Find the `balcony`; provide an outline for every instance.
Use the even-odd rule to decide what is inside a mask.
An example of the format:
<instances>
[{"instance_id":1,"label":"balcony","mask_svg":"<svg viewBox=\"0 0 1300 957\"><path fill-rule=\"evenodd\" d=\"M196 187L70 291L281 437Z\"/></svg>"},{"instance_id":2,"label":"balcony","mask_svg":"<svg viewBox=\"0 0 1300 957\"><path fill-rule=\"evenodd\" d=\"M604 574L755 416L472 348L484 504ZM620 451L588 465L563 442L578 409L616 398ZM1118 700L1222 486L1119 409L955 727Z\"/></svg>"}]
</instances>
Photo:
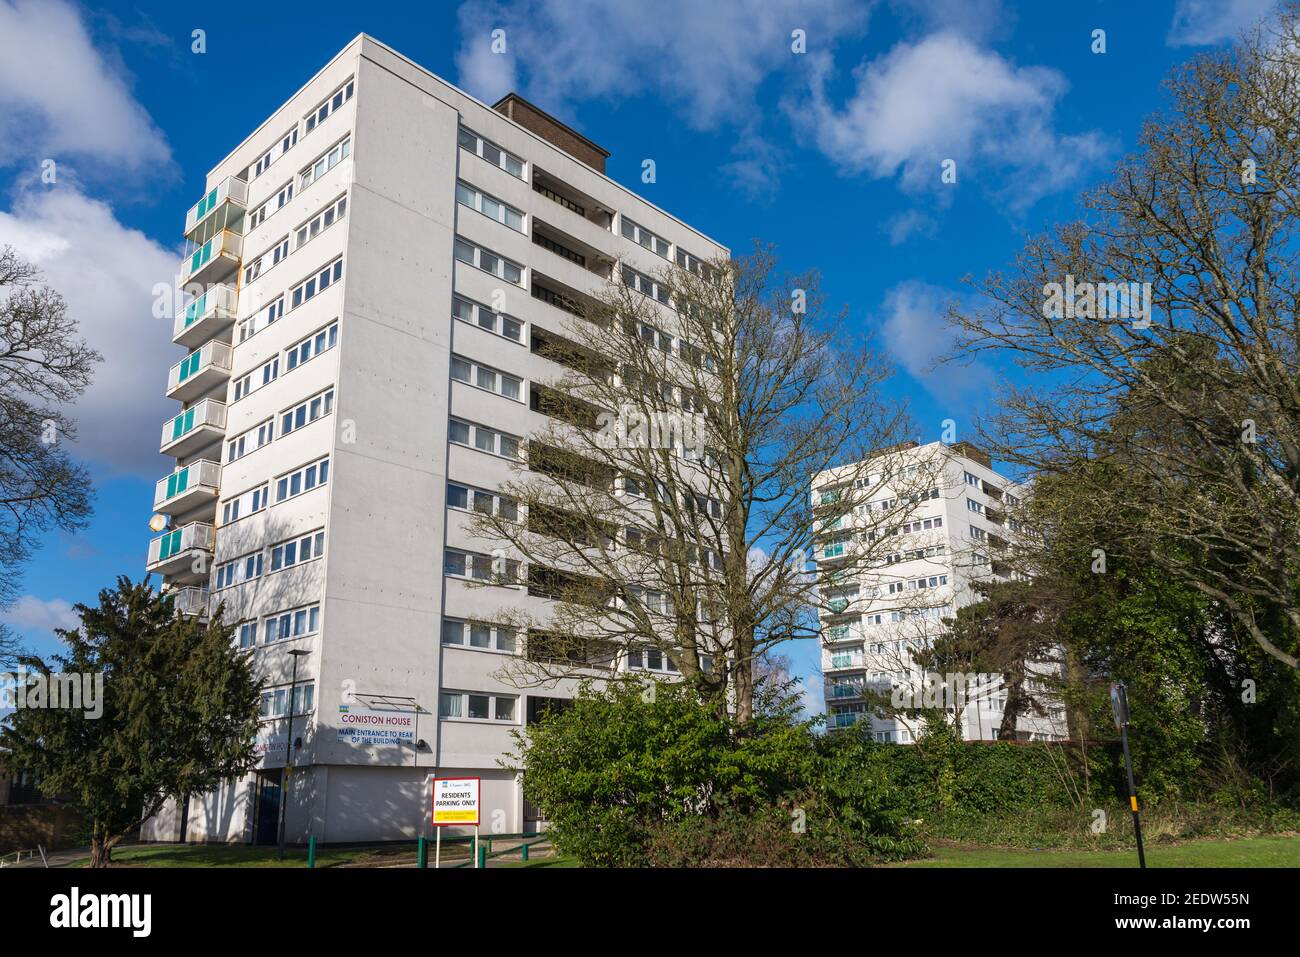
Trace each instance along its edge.
<instances>
[{"instance_id":1,"label":"balcony","mask_svg":"<svg viewBox=\"0 0 1300 957\"><path fill-rule=\"evenodd\" d=\"M166 395L171 398L186 402L194 400L229 380L231 365L231 346L218 341L210 341L170 368Z\"/></svg>"},{"instance_id":2,"label":"balcony","mask_svg":"<svg viewBox=\"0 0 1300 957\"><path fill-rule=\"evenodd\" d=\"M866 666L865 656L860 654L856 655L848 654L832 654L830 662L826 671L838 671L861 670Z\"/></svg>"},{"instance_id":3,"label":"balcony","mask_svg":"<svg viewBox=\"0 0 1300 957\"><path fill-rule=\"evenodd\" d=\"M217 338L233 327L237 314L237 294L233 286L226 284L216 284L208 288L202 295L190 302L174 321L173 342L191 349L209 340Z\"/></svg>"},{"instance_id":4,"label":"balcony","mask_svg":"<svg viewBox=\"0 0 1300 957\"><path fill-rule=\"evenodd\" d=\"M187 243L187 253L181 264L182 285L187 286L193 284L208 285L227 278L239 268L242 255L242 235L230 229L222 229L202 243L192 241Z\"/></svg>"},{"instance_id":5,"label":"balcony","mask_svg":"<svg viewBox=\"0 0 1300 957\"><path fill-rule=\"evenodd\" d=\"M181 458L186 458L224 438L226 423L226 407L223 402L213 399L205 399L163 424L160 453Z\"/></svg>"},{"instance_id":6,"label":"balcony","mask_svg":"<svg viewBox=\"0 0 1300 957\"><path fill-rule=\"evenodd\" d=\"M544 272L560 282L577 290L590 293L600 291L613 275L613 261L593 248L533 217L532 242L554 254L544 267Z\"/></svg>"},{"instance_id":7,"label":"balcony","mask_svg":"<svg viewBox=\"0 0 1300 957\"><path fill-rule=\"evenodd\" d=\"M209 590L207 586L187 586L173 592L174 600L173 607L176 614L185 617L195 617L205 621L209 616Z\"/></svg>"},{"instance_id":8,"label":"balcony","mask_svg":"<svg viewBox=\"0 0 1300 957\"><path fill-rule=\"evenodd\" d=\"M228 177L210 191L188 211L185 224L185 233L187 237L210 218L230 220L232 211L241 218L246 207L248 183L244 180L233 177ZM221 211L221 216L217 216L218 211ZM228 207L236 207L235 211Z\"/></svg>"},{"instance_id":9,"label":"balcony","mask_svg":"<svg viewBox=\"0 0 1300 957\"><path fill-rule=\"evenodd\" d=\"M172 581L190 584L197 584L207 580L210 570L214 542L213 525L196 522L167 532L150 542L146 567L147 572L164 575Z\"/></svg>"},{"instance_id":10,"label":"balcony","mask_svg":"<svg viewBox=\"0 0 1300 957\"><path fill-rule=\"evenodd\" d=\"M205 459L193 463L172 473L157 483L154 500L154 510L164 514L175 515L185 513L203 505L215 503L220 481L221 467L217 462Z\"/></svg>"},{"instance_id":11,"label":"balcony","mask_svg":"<svg viewBox=\"0 0 1300 957\"><path fill-rule=\"evenodd\" d=\"M619 246L612 231L613 211L606 208L593 198L576 190L568 184L535 167L532 178L533 190L551 201L555 206L547 209L542 218L553 221L557 228L589 244L611 262L618 257Z\"/></svg>"},{"instance_id":12,"label":"balcony","mask_svg":"<svg viewBox=\"0 0 1300 957\"><path fill-rule=\"evenodd\" d=\"M829 684L826 689L826 694L828 699L840 700L856 698L861 698L863 691L862 684L850 683L842 684Z\"/></svg>"}]
</instances>

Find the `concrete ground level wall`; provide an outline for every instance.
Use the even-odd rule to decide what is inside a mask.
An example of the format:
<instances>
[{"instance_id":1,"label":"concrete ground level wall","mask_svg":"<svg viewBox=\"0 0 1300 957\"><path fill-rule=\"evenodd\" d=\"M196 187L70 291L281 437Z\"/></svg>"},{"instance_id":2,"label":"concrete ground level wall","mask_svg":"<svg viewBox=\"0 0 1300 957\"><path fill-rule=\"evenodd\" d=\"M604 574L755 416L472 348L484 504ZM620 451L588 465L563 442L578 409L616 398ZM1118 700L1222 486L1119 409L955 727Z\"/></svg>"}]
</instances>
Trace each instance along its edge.
<instances>
[{"instance_id":1,"label":"concrete ground level wall","mask_svg":"<svg viewBox=\"0 0 1300 957\"><path fill-rule=\"evenodd\" d=\"M426 780L433 770L427 767L320 765L301 768L290 777L285 825L286 841L302 845L313 833L318 843L350 843L413 840L428 831L430 793ZM190 802L184 840L193 842L253 843L256 835L257 774L253 773ZM515 834L533 827L525 821L522 791L517 775L504 770L439 768L436 775L481 778L481 834ZM171 801L142 827L141 840L169 842L181 840L181 812L175 801ZM472 834L473 828L444 828L444 836Z\"/></svg>"}]
</instances>

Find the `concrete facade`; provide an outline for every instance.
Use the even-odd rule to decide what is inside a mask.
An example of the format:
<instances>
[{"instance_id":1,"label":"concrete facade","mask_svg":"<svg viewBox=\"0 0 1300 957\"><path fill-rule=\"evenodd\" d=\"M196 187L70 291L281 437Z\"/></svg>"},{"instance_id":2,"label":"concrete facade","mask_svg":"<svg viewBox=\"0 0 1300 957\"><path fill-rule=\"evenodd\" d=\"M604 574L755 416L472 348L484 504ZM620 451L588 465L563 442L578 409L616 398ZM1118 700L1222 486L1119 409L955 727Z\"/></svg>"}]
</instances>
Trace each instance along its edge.
<instances>
[{"instance_id":1,"label":"concrete facade","mask_svg":"<svg viewBox=\"0 0 1300 957\"><path fill-rule=\"evenodd\" d=\"M288 842L408 839L420 833L428 811L427 776L463 773L482 777L484 831L510 834L532 829L516 773L500 766L530 709L529 698L572 695L570 680L544 688L520 688L496 674L511 642L499 629L456 645L445 641L446 622L491 624L504 606L546 606L519 586L474 587L447 569L448 549L490 554L493 545L470 538L464 513L448 503L448 482L491 493L512 475L503 437L523 439L547 421L528 406L529 383L559 376L561 369L530 350L532 328L563 333L562 313L544 295L597 291L624 261L646 275L662 269L665 259L620 235L624 215L699 258L726 255L724 248L604 176L602 151L583 138L586 163L539 135L539 110L528 105L528 129L364 35L357 38L208 174L205 200L189 213L183 281L209 298L183 304L173 339L187 349L168 390L182 402L180 417L165 424L162 449L177 458L177 472L161 479L154 508L170 517L170 528L151 544L149 563L190 614L223 608L267 684L258 771L182 808L171 806L144 827L145 840L267 841L289 745L294 755L284 822ZM398 721L403 737L361 744L341 727L357 720ZM452 356L496 374L494 390L451 378ZM474 426L469 445L450 435L451 420ZM459 319L457 297L486 307ZM297 689L289 735L290 685Z\"/></svg>"},{"instance_id":2,"label":"concrete facade","mask_svg":"<svg viewBox=\"0 0 1300 957\"><path fill-rule=\"evenodd\" d=\"M845 487L845 475L857 476L849 483L870 489L856 498L849 527L889 528L888 547L880 550L884 560L870 568L854 567L854 580L843 590L846 597L822 610L822 668L825 679L828 725L833 731L865 720L876 740L905 744L914 742L920 722L872 713L861 692L866 687L890 693L896 687L919 690L924 676L910 655L945 630L943 620L979 598L972 586L979 579L1007 580L1015 573L1003 558L1017 531L1015 510L1029 491L994 470L988 456L966 443L947 445L937 442L905 449L886 466L898 474L919 469L924 483L882 475L867 462L821 473L812 484L814 503L825 493L853 495L856 490ZM968 695L969 702L959 711L964 739L995 740L1002 719L1007 693L1003 690L984 695ZM1046 716L1022 716L1017 719L1017 738L1028 740L1064 740L1068 735L1063 711ZM898 510L901 494L919 499L906 505L897 521L857 517ZM816 555L819 565L834 568L836 553L822 546ZM924 583L912 592L912 583Z\"/></svg>"}]
</instances>

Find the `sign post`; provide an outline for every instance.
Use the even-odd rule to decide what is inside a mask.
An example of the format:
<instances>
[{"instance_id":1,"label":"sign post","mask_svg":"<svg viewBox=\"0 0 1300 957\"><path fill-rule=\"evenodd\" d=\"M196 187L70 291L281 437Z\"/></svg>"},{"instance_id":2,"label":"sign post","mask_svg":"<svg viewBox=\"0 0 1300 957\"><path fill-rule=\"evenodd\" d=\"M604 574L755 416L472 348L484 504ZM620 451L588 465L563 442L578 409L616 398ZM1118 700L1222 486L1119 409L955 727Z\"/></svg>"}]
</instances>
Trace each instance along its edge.
<instances>
[{"instance_id":1,"label":"sign post","mask_svg":"<svg viewBox=\"0 0 1300 957\"><path fill-rule=\"evenodd\" d=\"M474 856L476 868L478 861L478 831L480 823L480 777L433 777L432 783L431 824L436 829L435 870L440 866L441 828L451 826L473 826L475 831Z\"/></svg>"},{"instance_id":2,"label":"sign post","mask_svg":"<svg viewBox=\"0 0 1300 957\"><path fill-rule=\"evenodd\" d=\"M1139 809L1127 733L1129 722L1129 711L1125 684L1116 681L1110 685L1110 694L1113 714L1117 729L1120 730L1128 784L1131 811L1139 859L1140 868L1145 869L1146 865L1140 823Z\"/></svg>"}]
</instances>

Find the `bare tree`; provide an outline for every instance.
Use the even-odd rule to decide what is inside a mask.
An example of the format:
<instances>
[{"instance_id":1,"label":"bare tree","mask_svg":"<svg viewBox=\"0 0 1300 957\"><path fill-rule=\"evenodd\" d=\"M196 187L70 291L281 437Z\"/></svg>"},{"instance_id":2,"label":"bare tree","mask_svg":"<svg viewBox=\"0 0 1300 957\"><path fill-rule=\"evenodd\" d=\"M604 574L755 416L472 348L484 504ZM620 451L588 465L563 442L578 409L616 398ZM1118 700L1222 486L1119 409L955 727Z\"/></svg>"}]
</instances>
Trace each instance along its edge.
<instances>
[{"instance_id":1,"label":"bare tree","mask_svg":"<svg viewBox=\"0 0 1300 957\"><path fill-rule=\"evenodd\" d=\"M1111 180L1084 198L1085 219L1028 242L1010 275L994 274L978 286L985 304L949 313L961 336L954 358L989 349L1004 352L1039 377L1035 386L1008 389L999 415L983 426L983 441L1002 458L1041 476L1070 475L1087 484L1078 497L1127 537L1121 542L1096 542L1099 555L1120 544L1225 607L1268 653L1294 667L1300 610L1300 277L1297 269L1300 177L1300 8L1292 3L1230 50L1204 53L1177 70L1168 82L1172 106L1146 123L1136 153L1122 162Z\"/></svg>"},{"instance_id":2,"label":"bare tree","mask_svg":"<svg viewBox=\"0 0 1300 957\"><path fill-rule=\"evenodd\" d=\"M90 383L94 364L103 358L77 336L77 321L67 314L64 300L57 291L38 283L39 271L6 245L0 252L0 363L0 608L17 598L20 568L30 557L40 535L54 527L69 532L85 526L90 510L91 493L87 471L69 457L62 443L74 435L73 424L59 407L75 401ZM0 662L14 654L14 636L0 624Z\"/></svg>"},{"instance_id":3,"label":"bare tree","mask_svg":"<svg viewBox=\"0 0 1300 957\"><path fill-rule=\"evenodd\" d=\"M898 524L903 509L867 513L857 507L880 488L906 485L885 449L901 441L905 413L883 390L890 370L880 354L825 309L816 274L778 279L773 251L759 247L745 259L668 266L655 278L624 271L592 298L551 297L568 315L558 332L535 326L531 349L557 363L563 374L532 386L531 408L548 415L548 426L528 437L516 475L502 491L514 504L475 516L473 534L527 566L521 583L531 595L554 600L543 611L501 611L526 636L524 652L513 662L515 680L537 681L622 661L668 664L744 722L753 715L757 663L785 642L816 637L831 592L886 548L885 526ZM810 495L814 479L834 466L834 493Z\"/></svg>"}]
</instances>

